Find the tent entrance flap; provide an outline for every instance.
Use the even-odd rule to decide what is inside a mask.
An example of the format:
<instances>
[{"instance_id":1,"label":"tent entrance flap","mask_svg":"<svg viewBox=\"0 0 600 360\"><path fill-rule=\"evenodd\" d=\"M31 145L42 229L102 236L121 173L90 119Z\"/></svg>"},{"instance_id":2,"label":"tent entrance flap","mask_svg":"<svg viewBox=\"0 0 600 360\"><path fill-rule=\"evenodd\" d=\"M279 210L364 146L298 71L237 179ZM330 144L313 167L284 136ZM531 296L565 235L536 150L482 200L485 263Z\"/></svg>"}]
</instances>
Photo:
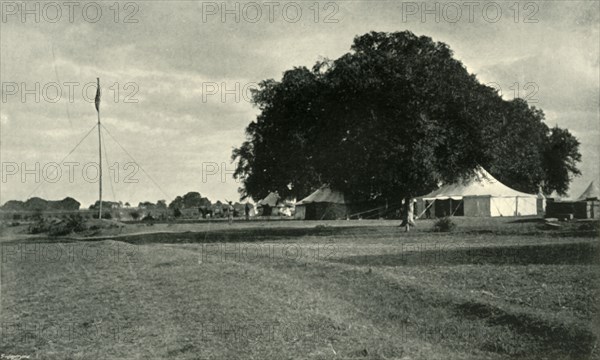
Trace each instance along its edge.
<instances>
[{"instance_id":1,"label":"tent entrance flap","mask_svg":"<svg viewBox=\"0 0 600 360\"><path fill-rule=\"evenodd\" d=\"M444 200L438 199L435 201L433 214L434 213L435 217L458 216L463 216L464 212L463 199L455 200L450 198Z\"/></svg>"}]
</instances>

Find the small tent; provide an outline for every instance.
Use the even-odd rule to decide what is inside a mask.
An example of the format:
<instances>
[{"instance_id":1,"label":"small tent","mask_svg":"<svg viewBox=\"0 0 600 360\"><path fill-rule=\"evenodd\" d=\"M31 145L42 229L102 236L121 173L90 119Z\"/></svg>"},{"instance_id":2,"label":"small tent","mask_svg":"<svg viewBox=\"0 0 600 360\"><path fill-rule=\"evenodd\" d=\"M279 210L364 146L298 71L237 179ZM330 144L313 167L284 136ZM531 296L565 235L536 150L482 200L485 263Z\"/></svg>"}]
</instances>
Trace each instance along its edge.
<instances>
[{"instance_id":1,"label":"small tent","mask_svg":"<svg viewBox=\"0 0 600 360\"><path fill-rule=\"evenodd\" d=\"M278 209L277 205L279 204L280 200L280 196L275 192L271 192L263 199L258 202L256 207L259 215L265 216L278 215Z\"/></svg>"},{"instance_id":2,"label":"small tent","mask_svg":"<svg viewBox=\"0 0 600 360\"><path fill-rule=\"evenodd\" d=\"M598 186L592 181L586 189L577 199L577 201L594 200L598 200L600 197L600 190Z\"/></svg>"},{"instance_id":3,"label":"small tent","mask_svg":"<svg viewBox=\"0 0 600 360\"><path fill-rule=\"evenodd\" d=\"M296 204L295 219L316 220L323 220L346 219L349 214L349 208L344 196L341 192L332 190L329 186L325 185L320 188Z\"/></svg>"},{"instance_id":4,"label":"small tent","mask_svg":"<svg viewBox=\"0 0 600 360\"><path fill-rule=\"evenodd\" d=\"M443 216L460 215L476 217L515 216L538 215L537 204L539 195L519 192L501 183L484 169L480 167L476 171L476 175L467 181L460 181L453 184L445 185L434 191L421 197L424 201L427 211L432 211L428 208L433 206L433 212L436 217Z\"/></svg>"}]
</instances>

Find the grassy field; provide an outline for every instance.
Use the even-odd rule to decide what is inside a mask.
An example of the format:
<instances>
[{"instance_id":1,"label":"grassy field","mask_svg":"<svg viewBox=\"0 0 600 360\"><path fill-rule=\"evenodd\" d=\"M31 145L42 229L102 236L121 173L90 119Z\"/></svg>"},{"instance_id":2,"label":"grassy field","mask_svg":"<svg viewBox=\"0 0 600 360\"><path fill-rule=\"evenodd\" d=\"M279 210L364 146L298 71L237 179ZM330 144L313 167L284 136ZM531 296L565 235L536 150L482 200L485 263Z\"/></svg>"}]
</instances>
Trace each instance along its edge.
<instances>
[{"instance_id":1,"label":"grassy field","mask_svg":"<svg viewBox=\"0 0 600 360\"><path fill-rule=\"evenodd\" d=\"M433 233L431 221L419 221L416 230L405 234L393 221L273 222L237 223L231 226L212 223L144 226L130 225L116 233L98 234L92 239L21 238L8 231L2 241L0 311L0 358L79 359L585 359L599 359L598 339L599 251L597 223L578 223L555 230L542 230L534 219L456 219L459 228L451 233Z\"/></svg>"}]
</instances>

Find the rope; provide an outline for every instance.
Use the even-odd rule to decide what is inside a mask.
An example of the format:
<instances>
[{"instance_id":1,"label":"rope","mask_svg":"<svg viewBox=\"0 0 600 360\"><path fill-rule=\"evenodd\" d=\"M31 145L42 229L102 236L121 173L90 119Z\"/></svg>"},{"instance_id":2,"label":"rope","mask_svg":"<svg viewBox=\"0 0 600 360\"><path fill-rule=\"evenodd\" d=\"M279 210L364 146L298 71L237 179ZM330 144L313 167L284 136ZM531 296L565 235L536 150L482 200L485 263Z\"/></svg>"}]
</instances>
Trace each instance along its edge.
<instances>
[{"instance_id":1,"label":"rope","mask_svg":"<svg viewBox=\"0 0 600 360\"><path fill-rule=\"evenodd\" d=\"M432 206L433 206L433 205L437 199L433 199L429 205L417 216L417 218L421 218L422 215ZM427 200L422 200L425 201Z\"/></svg>"},{"instance_id":2,"label":"rope","mask_svg":"<svg viewBox=\"0 0 600 360\"><path fill-rule=\"evenodd\" d=\"M433 199L433 200L418 216L419 219L437 200L437 199ZM454 215L458 210L460 206L461 203L463 203L463 199L461 199L459 203L454 210L450 216L454 216ZM423 201L425 201L424 199Z\"/></svg>"},{"instance_id":3,"label":"rope","mask_svg":"<svg viewBox=\"0 0 600 360\"><path fill-rule=\"evenodd\" d=\"M386 207L384 206L381 206L367 210L351 214L347 215L350 217L360 215L384 208ZM388 210L397 209L397 208L401 208L402 202L398 202L396 203L388 204ZM396 208L397 207L393 207L397 205L401 205Z\"/></svg>"},{"instance_id":4,"label":"rope","mask_svg":"<svg viewBox=\"0 0 600 360\"><path fill-rule=\"evenodd\" d=\"M455 216L454 215L459 208L461 203L463 203L463 199L461 199L461 200L454 211L451 215L451 216Z\"/></svg>"},{"instance_id":5,"label":"rope","mask_svg":"<svg viewBox=\"0 0 600 360\"><path fill-rule=\"evenodd\" d=\"M73 153L86 138L90 135L92 131L96 129L97 124L94 124L94 125L85 135L71 150L58 164L62 164L66 159L68 157ZM27 198L28 198L36 192L43 184L43 182L40 182L36 188L29 194ZM52 175L54 175L56 167L53 171Z\"/></svg>"},{"instance_id":6,"label":"rope","mask_svg":"<svg viewBox=\"0 0 600 360\"><path fill-rule=\"evenodd\" d=\"M56 65L56 58L54 48L54 43L52 43L51 46L51 50L53 58L53 65L56 78L58 84L61 85ZM69 101L66 101L65 104L67 116L71 129L72 127L72 123L69 108L69 104L68 106Z\"/></svg>"},{"instance_id":7,"label":"rope","mask_svg":"<svg viewBox=\"0 0 600 360\"><path fill-rule=\"evenodd\" d=\"M117 201L117 197L115 195L113 184L110 174L110 163L108 155L106 148L105 141L103 137L102 139L102 146L104 151L105 157L105 158L109 172L109 183L111 188L111 192L113 196L113 200L116 201Z\"/></svg>"},{"instance_id":8,"label":"rope","mask_svg":"<svg viewBox=\"0 0 600 360\"><path fill-rule=\"evenodd\" d=\"M166 193L154 179L153 177L149 175L136 159L123 147L120 143L102 123L101 125L106 131L109 135L130 158L137 164L142 171L165 196L167 198L171 198L170 196L166 194Z\"/></svg>"}]
</instances>

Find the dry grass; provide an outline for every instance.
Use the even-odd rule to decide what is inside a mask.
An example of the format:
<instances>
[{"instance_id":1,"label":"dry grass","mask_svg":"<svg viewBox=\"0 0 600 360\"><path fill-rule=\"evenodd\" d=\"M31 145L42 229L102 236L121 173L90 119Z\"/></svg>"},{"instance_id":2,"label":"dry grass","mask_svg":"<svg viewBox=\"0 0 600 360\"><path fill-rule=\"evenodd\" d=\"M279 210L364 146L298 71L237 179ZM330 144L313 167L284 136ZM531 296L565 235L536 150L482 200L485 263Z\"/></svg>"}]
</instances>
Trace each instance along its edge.
<instances>
[{"instance_id":1,"label":"dry grass","mask_svg":"<svg viewBox=\"0 0 600 360\"><path fill-rule=\"evenodd\" d=\"M432 222L420 221L415 232L403 233L394 222L279 222L242 224L200 224L169 233L128 235L104 240L33 239L4 241L2 248L1 338L0 355L23 355L46 359L502 359L583 359L596 357L598 306L598 240L576 226L556 232L539 230L534 222L511 223L512 219L459 220L457 232L446 234L430 233Z\"/></svg>"}]
</instances>

